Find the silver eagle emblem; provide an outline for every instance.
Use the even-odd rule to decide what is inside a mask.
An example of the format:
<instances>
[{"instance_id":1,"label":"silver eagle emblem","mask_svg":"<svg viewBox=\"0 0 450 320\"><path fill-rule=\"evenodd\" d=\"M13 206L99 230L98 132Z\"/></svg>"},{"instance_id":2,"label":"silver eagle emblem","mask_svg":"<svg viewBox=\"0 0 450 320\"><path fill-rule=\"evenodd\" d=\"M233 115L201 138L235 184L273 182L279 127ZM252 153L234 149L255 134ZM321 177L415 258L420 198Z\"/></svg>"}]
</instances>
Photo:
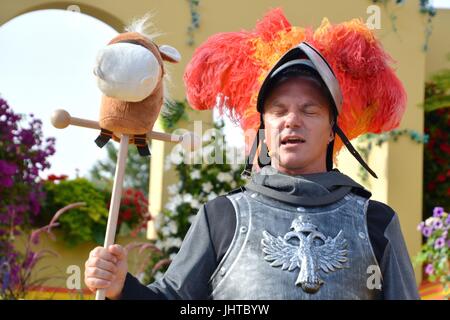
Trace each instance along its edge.
<instances>
[{"instance_id":1,"label":"silver eagle emblem","mask_svg":"<svg viewBox=\"0 0 450 320\"><path fill-rule=\"evenodd\" d=\"M318 291L324 282L319 275L320 269L327 273L343 268L348 260L346 256L348 252L347 248L347 242L343 235L342 229L334 238L326 237L323 233L319 232L317 227L309 221L308 216L301 216L293 220L290 230L282 237L280 236L276 237L272 235L267 231L263 231L262 250L265 254L264 259L269 262L272 267L281 267L282 270L292 271L299 267L300 270L297 278L295 284L301 287L305 292L314 293ZM295 242L294 244L289 243L288 241Z\"/></svg>"}]
</instances>

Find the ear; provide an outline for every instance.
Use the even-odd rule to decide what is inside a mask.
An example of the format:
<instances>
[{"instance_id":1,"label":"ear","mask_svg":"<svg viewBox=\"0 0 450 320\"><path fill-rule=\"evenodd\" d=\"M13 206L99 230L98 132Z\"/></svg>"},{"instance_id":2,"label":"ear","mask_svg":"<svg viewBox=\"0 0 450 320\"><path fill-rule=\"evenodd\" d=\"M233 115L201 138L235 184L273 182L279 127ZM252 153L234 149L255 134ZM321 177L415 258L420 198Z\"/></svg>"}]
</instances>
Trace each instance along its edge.
<instances>
[{"instance_id":1,"label":"ear","mask_svg":"<svg viewBox=\"0 0 450 320\"><path fill-rule=\"evenodd\" d=\"M181 56L177 49L174 48L174 47L167 45L162 45L158 47L163 60L174 63L178 63L181 59Z\"/></svg>"}]
</instances>

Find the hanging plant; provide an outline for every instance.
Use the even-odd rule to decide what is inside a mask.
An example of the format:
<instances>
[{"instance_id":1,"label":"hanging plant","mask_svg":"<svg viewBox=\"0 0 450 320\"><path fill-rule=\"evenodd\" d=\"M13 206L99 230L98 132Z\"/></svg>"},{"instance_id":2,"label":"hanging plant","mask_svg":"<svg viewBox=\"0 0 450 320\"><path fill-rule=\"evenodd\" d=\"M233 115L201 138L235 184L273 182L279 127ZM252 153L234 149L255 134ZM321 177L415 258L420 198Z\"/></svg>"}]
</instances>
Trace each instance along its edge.
<instances>
[{"instance_id":1,"label":"hanging plant","mask_svg":"<svg viewBox=\"0 0 450 320\"><path fill-rule=\"evenodd\" d=\"M397 141L400 136L407 136L416 143L420 143L427 144L429 137L427 134L421 134L414 130L408 129L396 129L391 131L390 131L379 134L368 133L360 136L357 140L358 142L357 149L365 160L367 161L374 146L380 147L384 143L390 141ZM369 185L368 177L368 173L363 167L359 165L358 177L365 183Z\"/></svg>"},{"instance_id":2,"label":"hanging plant","mask_svg":"<svg viewBox=\"0 0 450 320\"><path fill-rule=\"evenodd\" d=\"M202 156L222 157L222 159L226 159L224 164L206 161L196 164L189 164L184 160L182 149L175 149L166 159L165 170L175 170L180 181L168 187L169 198L163 210L155 219L155 226L158 237L156 241L152 243L158 250L153 250L148 260L148 265L144 277L140 277L143 283L150 283L161 277L178 251L185 236L198 211L203 204L244 184L241 174L244 165L234 163L226 156L239 154L236 149L224 147L222 134L223 122L211 130L206 131L203 137L203 147L195 152Z\"/></svg>"},{"instance_id":3,"label":"hanging plant","mask_svg":"<svg viewBox=\"0 0 450 320\"><path fill-rule=\"evenodd\" d=\"M419 0L419 10L421 14L425 15L427 19L427 23L425 29L425 40L423 46L423 50L426 51L428 50L429 39L431 35L432 31L432 19L436 14L436 10L429 0ZM397 27L396 23L397 17L394 13L389 13L388 4L391 0L372 0L372 3L377 4L382 4L387 12L388 12L392 27L393 31L397 33ZM400 6L404 4L406 0L395 0L395 5Z\"/></svg>"},{"instance_id":4,"label":"hanging plant","mask_svg":"<svg viewBox=\"0 0 450 320\"><path fill-rule=\"evenodd\" d=\"M194 31L198 29L200 25L199 23L200 21L200 16L198 12L199 0L188 0L189 4L190 11L191 17L191 24L188 26L187 30L188 38L187 43L189 46L193 46L195 42L194 35Z\"/></svg>"}]
</instances>

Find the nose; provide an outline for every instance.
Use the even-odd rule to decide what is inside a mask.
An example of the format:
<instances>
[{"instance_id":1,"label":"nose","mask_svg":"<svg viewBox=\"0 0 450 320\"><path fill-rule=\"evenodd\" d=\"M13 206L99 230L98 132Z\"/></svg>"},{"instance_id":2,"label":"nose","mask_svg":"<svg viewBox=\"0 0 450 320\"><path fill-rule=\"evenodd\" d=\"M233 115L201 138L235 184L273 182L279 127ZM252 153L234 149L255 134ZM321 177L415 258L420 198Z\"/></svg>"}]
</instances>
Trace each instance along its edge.
<instances>
[{"instance_id":1,"label":"nose","mask_svg":"<svg viewBox=\"0 0 450 320\"><path fill-rule=\"evenodd\" d=\"M297 128L302 126L302 121L303 121L299 112L291 111L286 115L285 126L287 128Z\"/></svg>"}]
</instances>

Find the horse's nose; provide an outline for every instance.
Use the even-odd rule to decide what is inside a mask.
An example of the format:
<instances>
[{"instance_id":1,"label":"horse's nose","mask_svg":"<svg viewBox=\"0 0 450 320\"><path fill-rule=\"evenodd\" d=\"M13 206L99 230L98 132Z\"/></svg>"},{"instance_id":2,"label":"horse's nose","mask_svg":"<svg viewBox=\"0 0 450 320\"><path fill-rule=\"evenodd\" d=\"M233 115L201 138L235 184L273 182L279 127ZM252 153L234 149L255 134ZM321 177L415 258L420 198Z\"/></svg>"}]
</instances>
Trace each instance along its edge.
<instances>
[{"instance_id":1,"label":"horse's nose","mask_svg":"<svg viewBox=\"0 0 450 320\"><path fill-rule=\"evenodd\" d=\"M103 80L105 80L105 77L99 65L98 65L94 67L93 71L94 75Z\"/></svg>"},{"instance_id":2,"label":"horse's nose","mask_svg":"<svg viewBox=\"0 0 450 320\"><path fill-rule=\"evenodd\" d=\"M128 43L115 43L106 47L99 52L97 58L94 68L94 73L97 78L97 83L99 88L106 96L125 101L136 102L141 101L148 97L155 89L161 79L162 68L158 60L151 51L142 46Z\"/></svg>"}]
</instances>

